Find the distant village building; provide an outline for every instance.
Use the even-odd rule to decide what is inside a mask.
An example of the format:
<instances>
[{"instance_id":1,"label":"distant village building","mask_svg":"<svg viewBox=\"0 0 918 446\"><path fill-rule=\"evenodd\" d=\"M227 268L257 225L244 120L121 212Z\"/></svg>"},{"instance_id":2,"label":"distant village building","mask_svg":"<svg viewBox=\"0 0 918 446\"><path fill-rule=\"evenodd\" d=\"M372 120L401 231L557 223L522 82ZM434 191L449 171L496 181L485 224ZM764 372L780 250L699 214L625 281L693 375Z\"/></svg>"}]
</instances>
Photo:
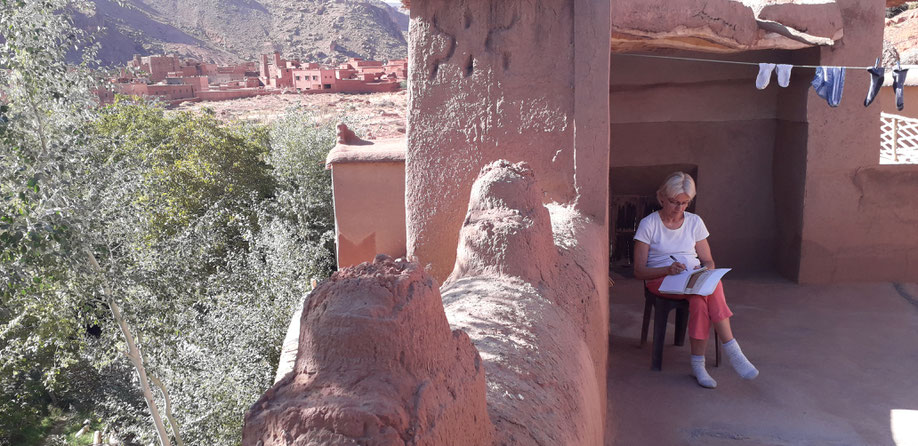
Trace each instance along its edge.
<instances>
[{"instance_id":1,"label":"distant village building","mask_svg":"<svg viewBox=\"0 0 918 446\"><path fill-rule=\"evenodd\" d=\"M292 71L294 87L300 92L338 92L355 93L396 91L399 87L399 76L394 72L387 72L387 66L381 62L352 58L335 68L322 67L317 64L311 64Z\"/></svg>"},{"instance_id":2,"label":"distant village building","mask_svg":"<svg viewBox=\"0 0 918 446\"><path fill-rule=\"evenodd\" d=\"M155 96L173 105L184 101L223 100L269 94L276 94L294 89L301 93L365 93L398 91L401 81L407 78L407 58L385 62L352 58L336 67L284 59L279 52L261 55L258 61L229 66L220 66L172 56L135 56L113 81L115 93L136 96ZM99 96L103 103L112 102L113 94L100 91Z\"/></svg>"}]
</instances>

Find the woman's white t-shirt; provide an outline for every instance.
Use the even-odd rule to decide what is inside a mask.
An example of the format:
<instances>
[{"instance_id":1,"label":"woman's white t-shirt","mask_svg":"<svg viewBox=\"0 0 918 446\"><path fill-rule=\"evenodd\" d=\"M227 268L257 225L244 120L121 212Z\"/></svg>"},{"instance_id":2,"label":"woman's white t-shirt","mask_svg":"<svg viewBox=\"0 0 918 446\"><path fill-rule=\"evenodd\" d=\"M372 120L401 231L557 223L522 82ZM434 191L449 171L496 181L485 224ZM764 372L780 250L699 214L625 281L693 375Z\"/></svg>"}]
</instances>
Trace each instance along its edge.
<instances>
[{"instance_id":1,"label":"woman's white t-shirt","mask_svg":"<svg viewBox=\"0 0 918 446\"><path fill-rule=\"evenodd\" d=\"M672 256L685 265L690 271L701 264L694 246L697 242L707 238L709 233L699 215L684 211L684 221L679 229L669 229L663 223L658 212L654 212L642 219L635 234L634 239L648 244L650 248L646 266L652 268L665 267L673 264Z\"/></svg>"}]
</instances>

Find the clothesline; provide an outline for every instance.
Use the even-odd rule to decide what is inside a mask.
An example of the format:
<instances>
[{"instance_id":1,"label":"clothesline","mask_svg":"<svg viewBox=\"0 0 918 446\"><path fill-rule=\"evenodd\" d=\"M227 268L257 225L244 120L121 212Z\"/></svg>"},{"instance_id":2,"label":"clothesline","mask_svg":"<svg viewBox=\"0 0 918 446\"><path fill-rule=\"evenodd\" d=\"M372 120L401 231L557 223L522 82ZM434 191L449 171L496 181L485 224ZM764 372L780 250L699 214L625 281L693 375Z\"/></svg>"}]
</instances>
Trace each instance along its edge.
<instances>
[{"instance_id":1,"label":"clothesline","mask_svg":"<svg viewBox=\"0 0 918 446\"><path fill-rule=\"evenodd\" d=\"M726 60L710 59L686 57L642 54L616 53L615 56L639 57L650 58L675 60L701 62L721 63L728 64L749 65L758 67L760 63L754 62L734 61ZM871 66L839 66L840 68L853 69L862 69L864 70L874 68ZM823 66L811 65L805 65L787 64L797 68L820 68ZM910 66L903 65L903 67L907 68L916 67L912 65Z\"/></svg>"},{"instance_id":2,"label":"clothesline","mask_svg":"<svg viewBox=\"0 0 918 446\"><path fill-rule=\"evenodd\" d=\"M816 74L811 84L819 96L826 100L829 106L836 108L841 100L845 81L845 71L849 69L858 70L867 70L871 77L870 86L863 106L868 106L873 102L884 82L886 67L880 66L877 58L877 66L823 66L763 63L687 57L640 54L617 54L621 56L685 61L719 63L741 65L757 66L759 71L755 84L757 89L762 90L768 86L773 72L777 72L778 84L781 88L789 85L791 68L809 68L816 69ZM904 106L904 100L903 89L909 68L915 68L907 66L903 67L897 62L895 67L892 71L893 77L893 87L896 99L896 108L901 111Z\"/></svg>"}]
</instances>

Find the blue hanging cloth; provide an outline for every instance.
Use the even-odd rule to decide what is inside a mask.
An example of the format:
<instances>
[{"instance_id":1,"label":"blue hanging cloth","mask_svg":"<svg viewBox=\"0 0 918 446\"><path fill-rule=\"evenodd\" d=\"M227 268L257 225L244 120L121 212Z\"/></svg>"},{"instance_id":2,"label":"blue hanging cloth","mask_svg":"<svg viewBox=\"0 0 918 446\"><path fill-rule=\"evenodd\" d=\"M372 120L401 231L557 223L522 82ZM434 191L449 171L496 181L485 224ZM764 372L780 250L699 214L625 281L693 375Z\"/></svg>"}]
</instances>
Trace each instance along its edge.
<instances>
[{"instance_id":1,"label":"blue hanging cloth","mask_svg":"<svg viewBox=\"0 0 918 446\"><path fill-rule=\"evenodd\" d=\"M837 107L841 100L843 91L845 75L845 67L823 67L816 68L816 74L811 84L815 88L817 95L826 100L829 106L833 107Z\"/></svg>"}]
</instances>

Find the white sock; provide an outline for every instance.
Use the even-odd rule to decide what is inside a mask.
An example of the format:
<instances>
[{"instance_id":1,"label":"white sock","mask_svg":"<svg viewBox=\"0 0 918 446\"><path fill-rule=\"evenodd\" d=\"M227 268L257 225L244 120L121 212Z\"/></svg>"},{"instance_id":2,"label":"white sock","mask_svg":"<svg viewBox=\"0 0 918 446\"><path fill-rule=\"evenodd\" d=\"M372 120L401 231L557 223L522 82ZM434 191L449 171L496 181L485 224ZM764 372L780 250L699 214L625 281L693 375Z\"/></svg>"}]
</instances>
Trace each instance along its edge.
<instances>
[{"instance_id":1,"label":"white sock","mask_svg":"<svg viewBox=\"0 0 918 446\"><path fill-rule=\"evenodd\" d=\"M776 71L778 83L779 87L787 87L789 83L790 76L793 65L781 64L776 65Z\"/></svg>"},{"instance_id":2,"label":"white sock","mask_svg":"<svg viewBox=\"0 0 918 446\"><path fill-rule=\"evenodd\" d=\"M744 355L740 347L735 338L732 340L723 344L724 350L732 365L736 372L744 379L751 380L758 376L759 372L749 360Z\"/></svg>"},{"instance_id":3,"label":"white sock","mask_svg":"<svg viewBox=\"0 0 918 446\"><path fill-rule=\"evenodd\" d=\"M776 65L771 63L759 63L759 73L756 80L756 85L757 89L765 89L768 85L773 71Z\"/></svg>"},{"instance_id":4,"label":"white sock","mask_svg":"<svg viewBox=\"0 0 918 446\"><path fill-rule=\"evenodd\" d=\"M698 384L706 388L716 388L716 382L708 373L705 368L705 356L701 355L691 355L691 361L692 373L694 377L696 377Z\"/></svg>"}]
</instances>

